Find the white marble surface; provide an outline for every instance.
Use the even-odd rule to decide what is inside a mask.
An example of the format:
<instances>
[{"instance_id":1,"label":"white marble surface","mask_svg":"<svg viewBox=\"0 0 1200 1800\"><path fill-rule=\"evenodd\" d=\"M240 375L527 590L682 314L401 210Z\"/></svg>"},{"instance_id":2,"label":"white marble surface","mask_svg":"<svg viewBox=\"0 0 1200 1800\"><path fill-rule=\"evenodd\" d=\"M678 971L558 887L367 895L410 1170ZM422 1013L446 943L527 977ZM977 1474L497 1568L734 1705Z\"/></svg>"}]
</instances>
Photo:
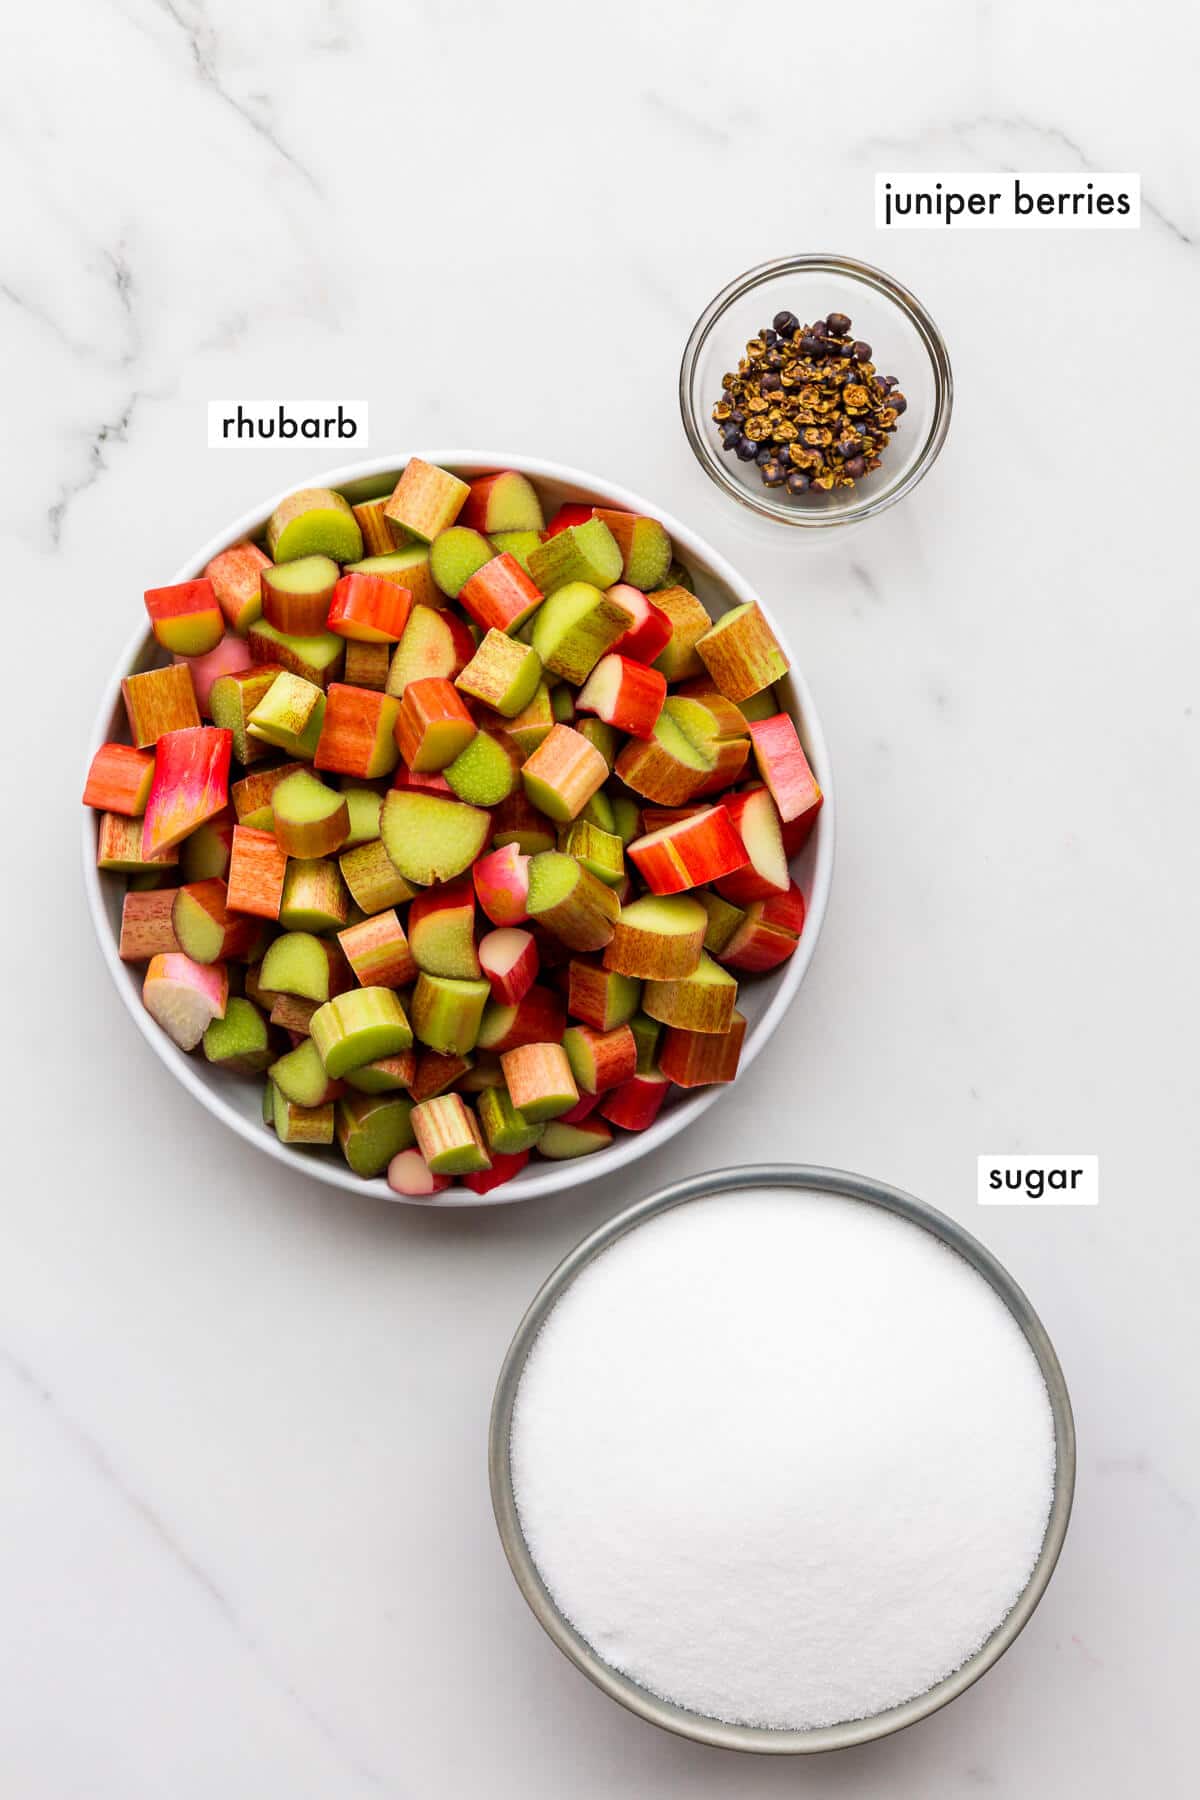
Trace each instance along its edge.
<instances>
[{"instance_id":1,"label":"white marble surface","mask_svg":"<svg viewBox=\"0 0 1200 1800\"><path fill-rule=\"evenodd\" d=\"M820 14L679 0L585 8L335 0L66 0L9 17L0 122L8 226L0 259L5 385L3 532L11 648L5 690L7 1189L0 1247L0 1789L23 1800L321 1800L816 1794L867 1797L1179 1794L1197 1613L1196 1130L1195 324L1200 288L1194 23L1181 6L871 5ZM137 1038L95 955L78 881L76 799L96 691L137 615L140 591L249 502L313 469L304 450L218 455L205 448L206 399L237 393L369 397L375 451L447 439L540 451L626 481L693 521L787 613L831 737L841 809L839 870L824 940L795 1012L742 1090L631 1179L515 1209L437 1217L338 1198L217 1136ZM734 1758L666 1738L612 1707L558 1656L523 1607L496 1544L485 1487L484 1436L493 1377L517 1317L543 1275L586 1227L662 1180L754 1153L844 1165L905 1185L979 1229L1027 1288L1060 1347L1081 1433L1076 1519L1050 1594L1014 1652L952 1709L891 1743L802 1766ZM674 367L690 322L714 290L745 265L797 248L839 248L888 265L923 297L946 332L958 377L957 413L944 459L918 494L863 534L825 549L750 536L689 459L674 406ZM1142 169L1147 215L1140 234L877 235L870 221L876 167L1067 168ZM1100 1153L1100 1209L976 1212L975 1154L1022 1148Z\"/></svg>"}]
</instances>

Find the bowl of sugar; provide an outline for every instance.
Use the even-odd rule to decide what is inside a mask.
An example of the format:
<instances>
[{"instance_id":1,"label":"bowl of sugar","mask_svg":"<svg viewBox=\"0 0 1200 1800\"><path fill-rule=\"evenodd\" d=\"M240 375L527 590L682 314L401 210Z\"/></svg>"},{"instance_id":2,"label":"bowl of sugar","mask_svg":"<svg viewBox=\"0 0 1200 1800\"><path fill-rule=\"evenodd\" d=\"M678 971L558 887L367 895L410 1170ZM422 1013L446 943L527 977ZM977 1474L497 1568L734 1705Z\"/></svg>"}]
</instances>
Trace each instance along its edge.
<instances>
[{"instance_id":1,"label":"bowl of sugar","mask_svg":"<svg viewBox=\"0 0 1200 1800\"><path fill-rule=\"evenodd\" d=\"M986 1248L954 1221L899 1190L836 1170L764 1164L697 1177L664 1190L609 1220L568 1255L537 1294L507 1353L494 1398L488 1454L493 1503L504 1551L533 1614L565 1655L609 1696L654 1724L711 1746L776 1753L819 1752L865 1742L914 1724L956 1697L990 1668L1018 1636L1047 1587L1068 1528L1076 1466L1069 1393L1049 1337L1022 1291Z\"/></svg>"}]
</instances>

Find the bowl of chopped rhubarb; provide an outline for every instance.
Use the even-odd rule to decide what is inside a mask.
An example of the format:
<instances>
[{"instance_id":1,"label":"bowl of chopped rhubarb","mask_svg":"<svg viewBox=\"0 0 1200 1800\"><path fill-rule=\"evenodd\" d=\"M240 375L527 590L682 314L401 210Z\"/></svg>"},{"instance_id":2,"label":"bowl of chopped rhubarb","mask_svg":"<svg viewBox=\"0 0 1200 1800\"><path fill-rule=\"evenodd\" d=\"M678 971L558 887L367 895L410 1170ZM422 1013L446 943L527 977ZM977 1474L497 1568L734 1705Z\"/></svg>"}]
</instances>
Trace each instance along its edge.
<instances>
[{"instance_id":1,"label":"bowl of chopped rhubarb","mask_svg":"<svg viewBox=\"0 0 1200 1800\"><path fill-rule=\"evenodd\" d=\"M520 1200L619 1169L679 1133L746 1073L798 993L825 914L834 855L828 756L814 704L768 603L697 534L636 493L556 463L466 451L438 451L341 467L244 514L154 587L100 703L84 793L83 858L90 912L117 991L148 1044L213 1117L280 1163L339 1188L440 1207Z\"/></svg>"}]
</instances>

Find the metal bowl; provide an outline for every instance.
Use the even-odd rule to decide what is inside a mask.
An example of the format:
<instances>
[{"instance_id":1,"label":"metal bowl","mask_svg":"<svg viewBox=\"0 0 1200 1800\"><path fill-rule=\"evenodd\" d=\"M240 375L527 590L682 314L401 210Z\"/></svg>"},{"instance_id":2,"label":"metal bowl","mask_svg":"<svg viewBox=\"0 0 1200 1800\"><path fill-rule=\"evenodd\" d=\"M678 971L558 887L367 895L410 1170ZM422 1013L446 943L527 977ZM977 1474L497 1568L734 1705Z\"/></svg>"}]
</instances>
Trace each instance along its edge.
<instances>
[{"instance_id":1,"label":"metal bowl","mask_svg":"<svg viewBox=\"0 0 1200 1800\"><path fill-rule=\"evenodd\" d=\"M536 1295L506 1354L494 1397L489 1434L489 1474L493 1506L506 1557L528 1605L553 1642L600 1689L640 1717L673 1733L719 1748L779 1754L811 1753L849 1747L889 1735L925 1718L964 1692L1000 1658L1021 1632L1046 1589L1064 1541L1072 1505L1076 1457L1073 1418L1065 1380L1051 1341L1025 1294L991 1253L959 1223L902 1191L864 1177L816 1166L764 1164L697 1176L671 1186L621 1212L587 1237L560 1263ZM1035 1354L1047 1388L1053 1416L1056 1456L1054 1496L1039 1557L1020 1598L978 1651L949 1676L919 1696L872 1716L812 1730L792 1730L723 1723L658 1697L605 1663L557 1608L534 1563L521 1530L511 1479L510 1438L513 1407L528 1354L553 1307L578 1274L625 1234L661 1213L696 1199L748 1187L810 1189L878 1206L913 1222L957 1252L983 1276L1010 1311Z\"/></svg>"}]
</instances>

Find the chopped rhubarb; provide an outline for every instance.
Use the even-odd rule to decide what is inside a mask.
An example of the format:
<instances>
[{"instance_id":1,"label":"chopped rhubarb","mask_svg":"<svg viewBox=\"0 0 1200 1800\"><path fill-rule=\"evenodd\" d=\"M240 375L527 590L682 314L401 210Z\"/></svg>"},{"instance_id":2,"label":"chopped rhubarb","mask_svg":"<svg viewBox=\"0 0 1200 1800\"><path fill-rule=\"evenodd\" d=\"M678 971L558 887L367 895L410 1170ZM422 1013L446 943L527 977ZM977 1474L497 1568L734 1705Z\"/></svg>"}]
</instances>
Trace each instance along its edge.
<instances>
[{"instance_id":1,"label":"chopped rhubarb","mask_svg":"<svg viewBox=\"0 0 1200 1800\"><path fill-rule=\"evenodd\" d=\"M153 747L162 734L201 725L200 716L190 670L185 662L128 676L122 680L121 688L133 744L139 748Z\"/></svg>"},{"instance_id":2,"label":"chopped rhubarb","mask_svg":"<svg viewBox=\"0 0 1200 1800\"><path fill-rule=\"evenodd\" d=\"M765 720L752 723L749 728L757 764L783 823L794 825L821 806L822 794L811 769L792 720L787 713L781 712Z\"/></svg>"},{"instance_id":3,"label":"chopped rhubarb","mask_svg":"<svg viewBox=\"0 0 1200 1800\"><path fill-rule=\"evenodd\" d=\"M478 964L490 984L493 998L508 1006L518 1004L536 981L540 963L536 941L530 932L506 926L486 934L478 946Z\"/></svg>"},{"instance_id":4,"label":"chopped rhubarb","mask_svg":"<svg viewBox=\"0 0 1200 1800\"><path fill-rule=\"evenodd\" d=\"M661 672L642 663L613 652L603 657L597 664L578 695L576 703L579 710L595 713L600 719L619 730L643 740L651 738L667 696L667 681Z\"/></svg>"},{"instance_id":5,"label":"chopped rhubarb","mask_svg":"<svg viewBox=\"0 0 1200 1800\"><path fill-rule=\"evenodd\" d=\"M176 657L175 661L185 663L191 675L199 709L203 718L212 720L212 690L215 683L221 677L246 671L253 666L248 645L244 639L230 633L223 637L213 649L202 655Z\"/></svg>"},{"instance_id":6,"label":"chopped rhubarb","mask_svg":"<svg viewBox=\"0 0 1200 1800\"><path fill-rule=\"evenodd\" d=\"M611 1124L628 1131L640 1131L649 1127L657 1117L671 1085L666 1075L653 1071L638 1073L602 1097L599 1109L601 1116Z\"/></svg>"},{"instance_id":7,"label":"chopped rhubarb","mask_svg":"<svg viewBox=\"0 0 1200 1800\"><path fill-rule=\"evenodd\" d=\"M232 748L231 732L219 728L199 726L166 733L158 739L155 751L155 772L143 824L143 853L150 858L176 846L196 827L223 809L229 802L228 780Z\"/></svg>"},{"instance_id":8,"label":"chopped rhubarb","mask_svg":"<svg viewBox=\"0 0 1200 1800\"><path fill-rule=\"evenodd\" d=\"M730 902L740 905L789 891L790 880L778 814L770 795L764 787L724 797L721 802L746 849L748 861L745 867L719 879L716 890Z\"/></svg>"},{"instance_id":9,"label":"chopped rhubarb","mask_svg":"<svg viewBox=\"0 0 1200 1800\"><path fill-rule=\"evenodd\" d=\"M91 762L83 796L83 803L96 809L120 814L133 818L141 817L145 812L154 775L155 759L152 752L117 743L106 743L97 750Z\"/></svg>"},{"instance_id":10,"label":"chopped rhubarb","mask_svg":"<svg viewBox=\"0 0 1200 1800\"><path fill-rule=\"evenodd\" d=\"M646 593L626 584L619 584L608 590L608 596L630 614L632 623L612 647L614 653L644 664L652 664L672 640L672 620Z\"/></svg>"},{"instance_id":11,"label":"chopped rhubarb","mask_svg":"<svg viewBox=\"0 0 1200 1800\"><path fill-rule=\"evenodd\" d=\"M146 590L144 599L154 636L164 649L181 656L198 657L212 650L224 634L225 622L211 582L204 577L168 587Z\"/></svg>"},{"instance_id":12,"label":"chopped rhubarb","mask_svg":"<svg viewBox=\"0 0 1200 1800\"><path fill-rule=\"evenodd\" d=\"M366 779L373 779L389 774L396 765L399 755L394 733L402 703L385 693L332 682L327 692L320 732L313 759L315 768Z\"/></svg>"},{"instance_id":13,"label":"chopped rhubarb","mask_svg":"<svg viewBox=\"0 0 1200 1800\"><path fill-rule=\"evenodd\" d=\"M261 615L261 572L270 566L270 560L255 544L244 542L233 546L220 553L207 564L203 572L210 583L226 622L231 631L243 636Z\"/></svg>"},{"instance_id":14,"label":"chopped rhubarb","mask_svg":"<svg viewBox=\"0 0 1200 1800\"><path fill-rule=\"evenodd\" d=\"M409 590L381 576L362 572L345 574L336 583L327 617L327 629L346 639L366 643L392 644L400 641L412 608L412 596Z\"/></svg>"},{"instance_id":15,"label":"chopped rhubarb","mask_svg":"<svg viewBox=\"0 0 1200 1800\"><path fill-rule=\"evenodd\" d=\"M459 602L472 619L486 631L493 628L506 633L516 632L542 604L543 593L512 555L503 552L487 563L464 584L458 596Z\"/></svg>"},{"instance_id":16,"label":"chopped rhubarb","mask_svg":"<svg viewBox=\"0 0 1200 1800\"><path fill-rule=\"evenodd\" d=\"M522 853L517 843L511 842L480 858L474 865L473 876L477 896L481 907L491 922L498 926L520 925L528 916L529 867L530 857Z\"/></svg>"},{"instance_id":17,"label":"chopped rhubarb","mask_svg":"<svg viewBox=\"0 0 1200 1800\"><path fill-rule=\"evenodd\" d=\"M478 1195L483 1195L512 1180L527 1164L530 1158L529 1150L512 1154L500 1154L492 1153L490 1170L465 1173L462 1177L463 1185Z\"/></svg>"},{"instance_id":18,"label":"chopped rhubarb","mask_svg":"<svg viewBox=\"0 0 1200 1800\"><path fill-rule=\"evenodd\" d=\"M394 907L339 931L338 940L344 955L360 984L396 988L407 986L416 976L417 966L404 931Z\"/></svg>"},{"instance_id":19,"label":"chopped rhubarb","mask_svg":"<svg viewBox=\"0 0 1200 1800\"><path fill-rule=\"evenodd\" d=\"M503 1053L501 1063L510 1097L514 1106L530 1124L536 1124L556 1118L577 1104L580 1097L567 1055L561 1044L553 1043L525 1044Z\"/></svg>"},{"instance_id":20,"label":"chopped rhubarb","mask_svg":"<svg viewBox=\"0 0 1200 1800\"><path fill-rule=\"evenodd\" d=\"M748 698L782 678L788 672L789 664L757 602L749 602L729 610L696 641L696 651L718 688L734 702Z\"/></svg>"},{"instance_id":21,"label":"chopped rhubarb","mask_svg":"<svg viewBox=\"0 0 1200 1800\"><path fill-rule=\"evenodd\" d=\"M628 853L648 887L656 894L671 894L710 883L746 866L750 858L726 808L714 805L631 842Z\"/></svg>"},{"instance_id":22,"label":"chopped rhubarb","mask_svg":"<svg viewBox=\"0 0 1200 1800\"><path fill-rule=\"evenodd\" d=\"M181 1050L190 1051L199 1044L206 1028L213 1020L224 1016L228 999L228 976L223 964L207 966L196 963L183 953L164 953L153 956L148 965L143 984L143 1004Z\"/></svg>"},{"instance_id":23,"label":"chopped rhubarb","mask_svg":"<svg viewBox=\"0 0 1200 1800\"><path fill-rule=\"evenodd\" d=\"M384 516L392 525L428 543L454 522L469 493L468 485L452 474L414 456L408 463L384 509Z\"/></svg>"},{"instance_id":24,"label":"chopped rhubarb","mask_svg":"<svg viewBox=\"0 0 1200 1800\"><path fill-rule=\"evenodd\" d=\"M521 772L526 796L538 810L557 822L565 823L575 818L606 780L609 772L603 756L578 732L566 725L556 724L543 742L526 761Z\"/></svg>"},{"instance_id":25,"label":"chopped rhubarb","mask_svg":"<svg viewBox=\"0 0 1200 1800\"><path fill-rule=\"evenodd\" d=\"M232 851L227 884L227 905L232 909L270 920L277 920L282 898L288 856L280 848L273 833L238 825L234 828Z\"/></svg>"},{"instance_id":26,"label":"chopped rhubarb","mask_svg":"<svg viewBox=\"0 0 1200 1800\"><path fill-rule=\"evenodd\" d=\"M387 1179L389 1187L404 1198L427 1199L443 1191L451 1185L451 1176L436 1174L430 1170L419 1150L414 1148L401 1151L392 1158L387 1168Z\"/></svg>"}]
</instances>

